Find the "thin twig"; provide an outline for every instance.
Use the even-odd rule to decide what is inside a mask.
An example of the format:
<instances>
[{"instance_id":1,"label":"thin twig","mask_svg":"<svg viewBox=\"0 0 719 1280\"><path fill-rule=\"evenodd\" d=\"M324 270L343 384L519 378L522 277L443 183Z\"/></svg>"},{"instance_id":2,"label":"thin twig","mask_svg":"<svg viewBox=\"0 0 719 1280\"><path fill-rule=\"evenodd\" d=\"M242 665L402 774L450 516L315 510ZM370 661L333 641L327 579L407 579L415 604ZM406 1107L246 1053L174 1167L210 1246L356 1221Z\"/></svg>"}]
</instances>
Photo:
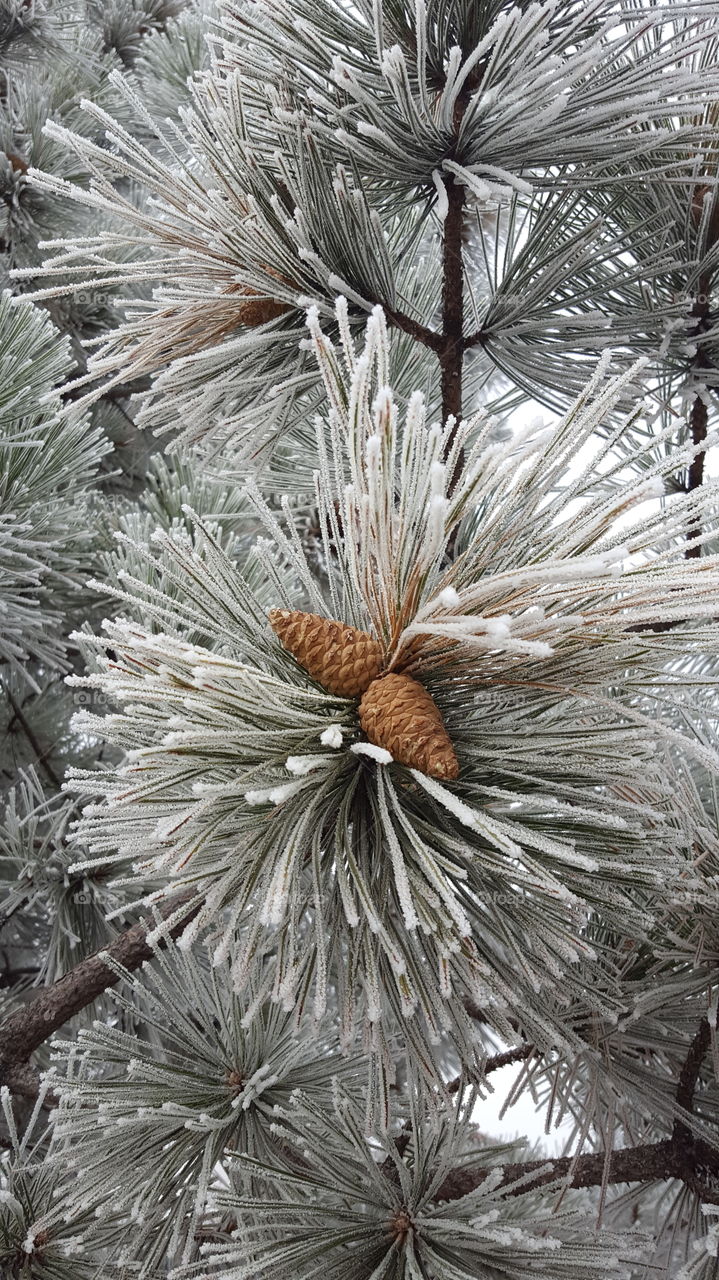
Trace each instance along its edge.
<instances>
[{"instance_id":1,"label":"thin twig","mask_svg":"<svg viewBox=\"0 0 719 1280\"><path fill-rule=\"evenodd\" d=\"M707 1020L703 1019L695 1035L681 1071L676 1093L677 1104L685 1111L692 1114L696 1090L703 1061L708 1051L711 1040L710 1026ZM679 1119L675 1121L672 1137L676 1141L693 1140L693 1135L684 1122Z\"/></svg>"},{"instance_id":2,"label":"thin twig","mask_svg":"<svg viewBox=\"0 0 719 1280\"><path fill-rule=\"evenodd\" d=\"M528 1042L524 1044L515 1046L506 1051L494 1055L488 1058L484 1064L481 1075L484 1077L506 1066L526 1060L535 1050L535 1046ZM464 1086L473 1083L465 1076L460 1074L447 1085L448 1092L452 1094L456 1093Z\"/></svg>"},{"instance_id":3,"label":"thin twig","mask_svg":"<svg viewBox=\"0 0 719 1280\"><path fill-rule=\"evenodd\" d=\"M42 990L30 1001L10 1014L0 1028L0 1083L11 1085L12 1072L19 1066L26 1063L41 1044L109 987L116 985L119 980L117 973L102 958L106 955L131 972L154 957L156 951L147 943L147 933L155 924L141 921L121 933L116 940L82 961L52 985ZM160 914L163 919L196 900L196 890L190 890L171 899ZM170 931L170 938L176 938L199 907L197 902Z\"/></svg>"},{"instance_id":4,"label":"thin twig","mask_svg":"<svg viewBox=\"0 0 719 1280\"><path fill-rule=\"evenodd\" d=\"M524 1162L505 1165L500 1186L511 1196L563 1181L573 1188L587 1188L619 1183L644 1183L675 1178L708 1202L719 1205L719 1149L696 1137L682 1120L677 1120L670 1138L657 1142L612 1151ZM690 1046L680 1074L676 1092L676 1103L686 1112L691 1114L702 1063L710 1045L710 1029L707 1021L703 1019ZM451 1171L437 1192L437 1200L458 1199L476 1189L490 1175L491 1169L462 1168Z\"/></svg>"},{"instance_id":5,"label":"thin twig","mask_svg":"<svg viewBox=\"0 0 719 1280\"><path fill-rule=\"evenodd\" d=\"M405 332L427 347L438 353L442 346L442 335L429 328L402 312L385 305L383 309L388 320L398 328Z\"/></svg>"},{"instance_id":6,"label":"thin twig","mask_svg":"<svg viewBox=\"0 0 719 1280\"><path fill-rule=\"evenodd\" d=\"M446 182L448 208L444 224L442 302L442 346L439 354L441 372L442 416L444 423L452 415L458 424L462 414L462 397L464 301L463 234L466 188L453 177L448 175ZM447 453L451 447L451 440L447 447Z\"/></svg>"},{"instance_id":7,"label":"thin twig","mask_svg":"<svg viewBox=\"0 0 719 1280\"><path fill-rule=\"evenodd\" d=\"M468 335L464 338L464 347L466 351L476 346L480 346L484 344L486 337L485 331L482 328Z\"/></svg>"},{"instance_id":8,"label":"thin twig","mask_svg":"<svg viewBox=\"0 0 719 1280\"><path fill-rule=\"evenodd\" d=\"M701 444L706 440L708 432L708 410L703 396L699 393L694 401L690 415L689 424L692 442L695 446ZM688 469L685 491L691 493L703 486L706 454L703 450L695 454ZM699 558L702 552L701 542L695 542L686 548L685 555L686 559ZM687 539L693 539L701 534L701 524L697 523L687 528Z\"/></svg>"},{"instance_id":9,"label":"thin twig","mask_svg":"<svg viewBox=\"0 0 719 1280\"><path fill-rule=\"evenodd\" d=\"M54 787L59 791L62 785L61 781L46 758L49 752L49 748L44 750L23 712L22 708L13 694L8 684L3 685L15 719L20 725L36 755L36 763L42 767Z\"/></svg>"}]
</instances>

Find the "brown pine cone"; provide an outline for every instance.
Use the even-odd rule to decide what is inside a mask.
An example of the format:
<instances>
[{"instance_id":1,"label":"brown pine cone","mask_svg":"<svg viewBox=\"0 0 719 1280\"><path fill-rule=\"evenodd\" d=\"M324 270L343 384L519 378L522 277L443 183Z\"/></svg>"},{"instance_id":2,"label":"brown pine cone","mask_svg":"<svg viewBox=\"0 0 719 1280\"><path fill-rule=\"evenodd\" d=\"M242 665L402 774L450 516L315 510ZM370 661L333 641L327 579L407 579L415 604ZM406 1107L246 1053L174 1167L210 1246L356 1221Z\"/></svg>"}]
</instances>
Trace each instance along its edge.
<instances>
[{"instance_id":1,"label":"brown pine cone","mask_svg":"<svg viewBox=\"0 0 719 1280\"><path fill-rule=\"evenodd\" d=\"M236 283L232 283L223 290L223 294L238 294L244 299L239 307L237 315L240 323L249 327L256 327L291 311L292 307L286 302L259 293L250 287ZM285 286L288 282L276 272L267 267L268 274Z\"/></svg>"},{"instance_id":2,"label":"brown pine cone","mask_svg":"<svg viewBox=\"0 0 719 1280\"><path fill-rule=\"evenodd\" d=\"M356 697L363 693L383 669L383 652L380 643L368 634L348 625L310 613L273 608L269 614L271 626L285 647L312 677L330 693L345 697Z\"/></svg>"},{"instance_id":3,"label":"brown pine cone","mask_svg":"<svg viewBox=\"0 0 719 1280\"><path fill-rule=\"evenodd\" d=\"M6 155L11 167L15 172L23 174L28 173L29 165L25 158L17 153L11 151L7 151Z\"/></svg>"},{"instance_id":4,"label":"brown pine cone","mask_svg":"<svg viewBox=\"0 0 719 1280\"><path fill-rule=\"evenodd\" d=\"M241 324L251 327L256 327L289 312L292 308L288 303L275 299L254 294L251 290L246 290L245 299L239 308L238 317Z\"/></svg>"},{"instance_id":5,"label":"brown pine cone","mask_svg":"<svg viewBox=\"0 0 719 1280\"><path fill-rule=\"evenodd\" d=\"M450 739L446 731L439 709L428 691L417 681L406 675L390 673L375 680L363 695L359 708L360 724L370 742L389 751L397 762L439 779L456 779L459 772L459 765Z\"/></svg>"}]
</instances>

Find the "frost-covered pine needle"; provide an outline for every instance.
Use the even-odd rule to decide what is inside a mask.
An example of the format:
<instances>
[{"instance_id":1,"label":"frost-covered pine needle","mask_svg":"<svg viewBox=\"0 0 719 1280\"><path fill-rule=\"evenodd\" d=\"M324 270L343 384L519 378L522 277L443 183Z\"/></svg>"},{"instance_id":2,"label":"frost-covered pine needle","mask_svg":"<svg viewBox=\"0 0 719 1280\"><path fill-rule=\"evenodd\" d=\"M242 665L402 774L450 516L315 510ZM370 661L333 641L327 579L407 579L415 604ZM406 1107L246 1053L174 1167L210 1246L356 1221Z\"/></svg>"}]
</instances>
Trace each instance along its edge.
<instances>
[{"instance_id":1,"label":"frost-covered pine needle","mask_svg":"<svg viewBox=\"0 0 719 1280\"><path fill-rule=\"evenodd\" d=\"M658 500L664 481L692 451L667 449L638 486L624 460L576 472L572 465L638 369L610 380L603 365L572 409L551 429L497 444L483 415L454 427L426 423L421 394L401 413L386 382L389 337L379 309L368 321L365 344L345 366L311 311L307 322L329 399L331 452L316 476L329 587L313 574L286 503L279 517L254 488L248 494L273 543L275 559L304 586L308 607L370 631L382 642L387 666L421 678L437 701L460 762L459 780L441 784L400 766L363 739L354 702L333 697L314 684L276 640L253 588L198 519L194 545L163 536L163 574L174 559L172 599L153 592L149 551L143 576L125 575L117 605L141 606L157 631L118 618L91 645L96 671L78 682L100 689L119 709L100 724L109 738L128 749L122 766L77 777L72 785L91 797L76 832L90 850L90 865L114 864L121 876L161 877L169 893L191 884L200 909L185 933L184 946L209 928L218 937L217 958L225 962L235 921L249 926L250 942L231 958L232 981L240 992L252 981L255 949L274 939L272 998L289 1010L311 988L317 1009L325 1007L327 973L343 980L374 1031L418 1013L434 1038L450 1026L464 1057L474 1055L461 1001L468 997L487 1006L504 1032L519 1015L539 1042L556 1042L561 1021L537 993L592 994L594 948L586 928L590 919L639 934L649 926L645 889L672 885L694 846L693 819L674 803L676 768L693 761L715 771L719 760L673 713L670 688L672 665L716 650L719 578L715 556L685 559L686 538L698 521L714 517L715 489ZM614 999L604 966L601 979L603 1008ZM190 627L207 638L204 646L187 642Z\"/></svg>"}]
</instances>

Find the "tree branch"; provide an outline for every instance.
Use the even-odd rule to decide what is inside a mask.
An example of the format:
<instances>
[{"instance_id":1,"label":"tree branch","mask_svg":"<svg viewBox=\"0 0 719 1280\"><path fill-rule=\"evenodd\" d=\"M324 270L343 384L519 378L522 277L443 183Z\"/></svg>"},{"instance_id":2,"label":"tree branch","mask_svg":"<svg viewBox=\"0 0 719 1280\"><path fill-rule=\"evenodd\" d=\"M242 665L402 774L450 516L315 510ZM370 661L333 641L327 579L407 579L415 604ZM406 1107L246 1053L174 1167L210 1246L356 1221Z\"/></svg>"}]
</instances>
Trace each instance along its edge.
<instances>
[{"instance_id":1,"label":"tree branch","mask_svg":"<svg viewBox=\"0 0 719 1280\"><path fill-rule=\"evenodd\" d=\"M676 1102L685 1111L692 1114L696 1090L703 1061L709 1049L711 1038L710 1027L707 1019L703 1019L694 1037L681 1071L676 1093ZM682 1140L687 1137L693 1141L691 1131L680 1119L674 1123L673 1140Z\"/></svg>"},{"instance_id":2,"label":"tree branch","mask_svg":"<svg viewBox=\"0 0 719 1280\"><path fill-rule=\"evenodd\" d=\"M520 1195L543 1186L563 1181L573 1188L586 1188L626 1182L649 1182L676 1178L708 1202L719 1204L719 1151L694 1135L684 1121L676 1120L671 1138L659 1142L606 1152L516 1163L505 1166L500 1187L507 1188L507 1195ZM710 1045L710 1029L706 1018L700 1025L688 1051L677 1085L676 1100L685 1112L691 1113L702 1063ZM458 1199L476 1189L489 1175L490 1169L461 1168L452 1171L440 1186L436 1200ZM520 1178L521 1186L513 1186Z\"/></svg>"},{"instance_id":3,"label":"tree branch","mask_svg":"<svg viewBox=\"0 0 719 1280\"><path fill-rule=\"evenodd\" d=\"M447 194L447 210L444 224L442 298L442 346L439 352L441 373L442 417L445 424L450 414L455 420L455 426L445 446L445 458L449 456L463 411L463 361L466 342L464 331L464 264L463 249L466 188L454 175L447 173L444 177ZM472 71L456 101L453 117L454 141L458 142L463 118L472 96L480 86L486 67L486 59L482 59ZM463 464L463 457L459 456L447 492L451 495L459 479ZM454 143L451 156L456 159Z\"/></svg>"},{"instance_id":4,"label":"tree branch","mask_svg":"<svg viewBox=\"0 0 719 1280\"><path fill-rule=\"evenodd\" d=\"M439 354L441 373L442 416L445 423L450 414L459 422L462 412L462 380L464 345L463 330L464 320L463 255L462 248L466 188L449 174L446 180L448 208L444 225L442 299L442 344Z\"/></svg>"},{"instance_id":5,"label":"tree branch","mask_svg":"<svg viewBox=\"0 0 719 1280\"><path fill-rule=\"evenodd\" d=\"M43 749L24 713L8 684L4 684L3 687L14 716L21 727L36 756L36 762L45 772L52 785L59 791L62 785L61 781L46 758L51 748Z\"/></svg>"},{"instance_id":6,"label":"tree branch","mask_svg":"<svg viewBox=\"0 0 719 1280\"><path fill-rule=\"evenodd\" d=\"M706 267L700 275L692 314L697 322L697 349L691 365L699 373L709 371L712 366L711 356L702 340L711 328L712 320L710 302L715 266ZM707 406L701 394L697 394L691 410L689 424L693 445L700 445L706 440L708 419ZM715 190L711 196L713 205L708 223L704 253L709 256L719 241L719 201ZM695 455L689 467L685 489L689 493L700 487L704 480L705 455L703 451ZM695 188L692 200L691 215L694 226L698 231L702 222L705 199L710 189L706 184ZM688 559L701 556L701 545L688 547L685 554ZM690 538L702 532L699 526L687 532Z\"/></svg>"},{"instance_id":7,"label":"tree branch","mask_svg":"<svg viewBox=\"0 0 719 1280\"><path fill-rule=\"evenodd\" d=\"M483 345L485 340L485 331L481 329L466 336L464 340L464 346L465 350L478 346Z\"/></svg>"},{"instance_id":8,"label":"tree branch","mask_svg":"<svg viewBox=\"0 0 719 1280\"><path fill-rule=\"evenodd\" d=\"M689 422L690 434L694 445L700 445L706 440L708 431L708 411L704 398L699 393L693 402ZM688 470L685 491L690 493L703 486L706 454L702 451L694 456ZM686 548L685 555L687 559L700 557L702 552L701 543L695 543ZM691 539L701 534L701 524L697 523L687 529L687 538Z\"/></svg>"},{"instance_id":9,"label":"tree branch","mask_svg":"<svg viewBox=\"0 0 719 1280\"><path fill-rule=\"evenodd\" d=\"M505 1165L500 1188L507 1188L507 1195L514 1196L553 1183L566 1180L572 1188L584 1188L601 1185L605 1180L609 1183L638 1181L649 1182L676 1175L671 1162L672 1148L671 1139L664 1142L615 1151L611 1154L607 1170L606 1153L602 1152L576 1157L563 1157L552 1160L536 1160ZM437 1192L437 1200L452 1200L460 1198L474 1190L488 1177L491 1170L485 1168L480 1170L458 1169L449 1174ZM523 1179L521 1186L512 1187L519 1179Z\"/></svg>"},{"instance_id":10,"label":"tree branch","mask_svg":"<svg viewBox=\"0 0 719 1280\"><path fill-rule=\"evenodd\" d=\"M488 1058L484 1064L482 1073L484 1077L504 1067L527 1059L534 1051L534 1045L528 1042L524 1044L515 1046L501 1053L496 1054ZM458 1092L463 1086L473 1083L463 1075L459 1075L448 1084L447 1088L449 1093L453 1094Z\"/></svg>"},{"instance_id":11,"label":"tree branch","mask_svg":"<svg viewBox=\"0 0 719 1280\"><path fill-rule=\"evenodd\" d=\"M10 1014L0 1028L0 1084L7 1084L11 1089L13 1079L17 1079L17 1068L28 1063L31 1056L41 1044L109 987L116 985L120 978L102 957L106 954L132 972L154 956L155 952L147 941L147 931L155 926L141 921L130 927L109 945L82 961L55 983L41 991L30 1001ZM170 900L161 914L163 920L196 898L196 890L190 890ZM172 939L178 935L199 908L196 903L169 932Z\"/></svg>"},{"instance_id":12,"label":"tree branch","mask_svg":"<svg viewBox=\"0 0 719 1280\"><path fill-rule=\"evenodd\" d=\"M425 326L399 310L392 309L385 305L383 309L388 320L398 328L411 336L421 343L437 353L442 349L442 335Z\"/></svg>"},{"instance_id":13,"label":"tree branch","mask_svg":"<svg viewBox=\"0 0 719 1280\"><path fill-rule=\"evenodd\" d=\"M40 1077L38 1071L29 1063L19 1063L7 1068L4 1074L3 1082L10 1090L13 1095L24 1098L32 1102L36 1102L40 1091ZM50 1090L45 1097L45 1103L49 1109L57 1105L57 1097Z\"/></svg>"}]
</instances>

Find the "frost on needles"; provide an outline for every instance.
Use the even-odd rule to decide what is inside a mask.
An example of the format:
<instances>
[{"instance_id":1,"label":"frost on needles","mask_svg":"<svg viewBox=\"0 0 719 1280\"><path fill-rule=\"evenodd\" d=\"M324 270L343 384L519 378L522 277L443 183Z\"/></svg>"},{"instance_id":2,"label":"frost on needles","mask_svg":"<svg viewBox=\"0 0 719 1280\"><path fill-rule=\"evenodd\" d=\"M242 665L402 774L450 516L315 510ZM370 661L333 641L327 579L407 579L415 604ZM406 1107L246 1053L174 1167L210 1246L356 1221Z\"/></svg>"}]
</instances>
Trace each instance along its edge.
<instances>
[{"instance_id":1,"label":"frost on needles","mask_svg":"<svg viewBox=\"0 0 719 1280\"><path fill-rule=\"evenodd\" d=\"M0 0L0 1212L1 1280L666 1280L716 1280L719 1235L717 657L719 602L716 464L719 26L716 0L42 0ZM496 1096L535 1108L564 1149L495 1134L490 1106Z\"/></svg>"},{"instance_id":2,"label":"frost on needles","mask_svg":"<svg viewBox=\"0 0 719 1280\"><path fill-rule=\"evenodd\" d=\"M387 383L389 351L384 315L376 310L362 346L330 344L314 311L307 320L330 409L317 422L316 500L322 547L320 575L307 559L289 499L273 510L253 485L247 491L283 572L296 578L311 610L371 632L383 645L386 666L420 677L437 702L460 761L460 779L450 784L352 750L361 738L356 702L329 694L308 677L274 636L262 601L200 521L195 546L158 531L155 541L174 592L158 593L149 576L122 571L110 595L147 625L118 616L95 640L76 634L92 653L95 672L72 682L102 692L114 709L101 728L128 752L120 768L80 774L69 785L91 796L77 830L93 864L113 865L118 876L165 877L155 901L189 886L196 911L180 937L181 948L208 933L219 964L230 958L233 985L243 992L261 962L267 989L287 1010L310 1001L316 1017L325 1013L329 988L343 987L347 1037L357 1009L390 1073L389 1038L451 1035L467 1068L478 1065L465 1001L484 1006L497 1032L510 1038L517 1018L540 1044L574 1043L554 1005L581 996L618 1011L621 989L604 963L596 976L587 920L609 929L650 927L647 886L671 886L686 872L695 835L677 780L696 762L714 771L716 754L683 726L664 684L671 661L704 657L719 637L708 616L719 607L715 559L687 562L684 539L715 495L660 497L682 460L670 445L645 468L642 442L615 458L597 434L638 369L610 379L602 365L584 393L555 427L496 440L493 420L480 413L460 424L428 424L420 393L400 411ZM611 430L614 442L630 437L641 405ZM279 606L291 603L268 558ZM654 632L651 624L670 618L682 624L675 632ZM341 746L324 745L334 725L341 729ZM346 333L346 307L339 302L337 324ZM154 551L137 546L136 555L151 565ZM585 468L569 472L588 445ZM90 733L101 727L80 712Z\"/></svg>"}]
</instances>

